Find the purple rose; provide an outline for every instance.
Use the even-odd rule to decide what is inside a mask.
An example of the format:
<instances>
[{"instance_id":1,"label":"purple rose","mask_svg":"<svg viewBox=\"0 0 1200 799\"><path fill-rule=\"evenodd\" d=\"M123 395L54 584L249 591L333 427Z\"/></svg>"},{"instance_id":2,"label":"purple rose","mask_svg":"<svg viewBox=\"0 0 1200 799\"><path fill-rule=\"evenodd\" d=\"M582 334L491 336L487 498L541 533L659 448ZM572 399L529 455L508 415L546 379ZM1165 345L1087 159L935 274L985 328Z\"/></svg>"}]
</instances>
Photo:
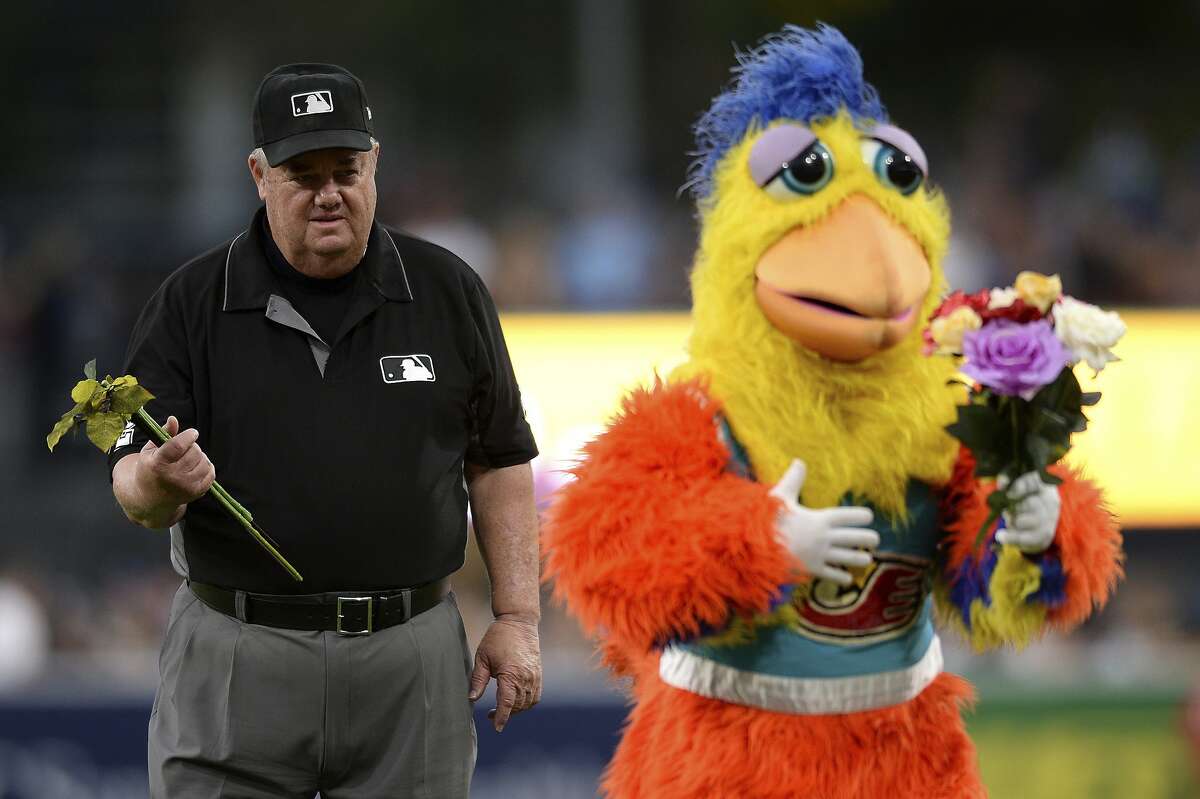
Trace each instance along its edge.
<instances>
[{"instance_id":1,"label":"purple rose","mask_svg":"<svg viewBox=\"0 0 1200 799\"><path fill-rule=\"evenodd\" d=\"M1055 334L1050 323L1044 320L1020 324L1010 320L1000 319L988 322L981 329L965 333L963 340L963 351L965 362L962 367L963 372L997 394L1021 397L1029 401L1041 387L1054 381L1071 359L1070 354Z\"/></svg>"}]
</instances>

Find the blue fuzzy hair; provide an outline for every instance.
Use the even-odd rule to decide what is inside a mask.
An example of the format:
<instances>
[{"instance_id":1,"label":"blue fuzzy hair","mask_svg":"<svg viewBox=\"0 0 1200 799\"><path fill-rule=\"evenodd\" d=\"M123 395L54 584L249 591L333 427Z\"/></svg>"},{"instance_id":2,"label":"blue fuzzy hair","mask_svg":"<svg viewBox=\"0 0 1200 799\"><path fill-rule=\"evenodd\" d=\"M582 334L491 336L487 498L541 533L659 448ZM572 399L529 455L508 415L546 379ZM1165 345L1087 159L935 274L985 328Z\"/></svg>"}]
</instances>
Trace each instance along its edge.
<instances>
[{"instance_id":1,"label":"blue fuzzy hair","mask_svg":"<svg viewBox=\"0 0 1200 799\"><path fill-rule=\"evenodd\" d=\"M691 167L688 183L696 200L707 198L713 192L713 175L717 164L727 151L750 131L764 128L774 119L787 118L807 122L815 119L832 117L844 106L855 119L886 122L886 113L873 86L864 81L860 54L836 28L819 23L815 31L788 24L780 33L768 36L752 51L738 54L738 66L733 69L735 79L729 89L717 96L695 126L697 159Z\"/></svg>"}]
</instances>

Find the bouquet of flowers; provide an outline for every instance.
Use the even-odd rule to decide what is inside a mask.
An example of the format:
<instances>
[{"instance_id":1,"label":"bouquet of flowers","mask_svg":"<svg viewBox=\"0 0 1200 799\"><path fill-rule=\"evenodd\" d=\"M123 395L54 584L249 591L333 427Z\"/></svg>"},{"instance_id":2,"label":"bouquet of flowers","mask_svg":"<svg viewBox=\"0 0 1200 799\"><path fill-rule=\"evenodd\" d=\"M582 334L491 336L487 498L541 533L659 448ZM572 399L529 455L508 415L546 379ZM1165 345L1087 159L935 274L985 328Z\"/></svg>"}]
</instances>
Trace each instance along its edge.
<instances>
[{"instance_id":1,"label":"bouquet of flowers","mask_svg":"<svg viewBox=\"0 0 1200 799\"><path fill-rule=\"evenodd\" d=\"M84 368L84 380L78 382L70 394L75 406L63 414L45 439L51 453L64 435L79 427L83 427L90 441L102 452L110 451L129 423L136 425L160 446L171 437L144 409L144 404L155 397L130 375L114 378L110 375L97 380L96 363L93 359ZM304 579L279 551L277 547L248 510L229 494L219 483L214 481L208 493L297 581Z\"/></svg>"},{"instance_id":2,"label":"bouquet of flowers","mask_svg":"<svg viewBox=\"0 0 1200 799\"><path fill-rule=\"evenodd\" d=\"M971 379L968 404L958 408L958 418L946 430L974 453L976 477L997 478L997 490L988 497L990 513L979 533L978 543L1004 512L1013 510L1023 497L1009 494L1018 476L1036 471L1048 485L1062 482L1046 470L1068 453L1071 435L1086 430L1087 420L1082 409L1099 402L1099 393L1083 393L1072 367L1083 360L1097 373L1117 358L1111 351L1127 329L1118 314L1062 294L1061 278L1027 271L1019 274L1013 286L971 293L954 292L937 308L925 333L926 355L947 355L960 359L962 373Z\"/></svg>"}]
</instances>

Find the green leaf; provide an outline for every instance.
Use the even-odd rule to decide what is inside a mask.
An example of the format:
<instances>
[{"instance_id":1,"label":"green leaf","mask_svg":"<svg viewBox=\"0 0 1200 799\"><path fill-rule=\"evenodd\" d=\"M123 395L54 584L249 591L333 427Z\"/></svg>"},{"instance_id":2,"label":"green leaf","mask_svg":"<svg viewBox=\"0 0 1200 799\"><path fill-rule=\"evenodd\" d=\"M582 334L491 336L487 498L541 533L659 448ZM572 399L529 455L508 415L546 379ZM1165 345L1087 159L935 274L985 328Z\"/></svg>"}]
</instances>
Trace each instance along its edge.
<instances>
[{"instance_id":1,"label":"green leaf","mask_svg":"<svg viewBox=\"0 0 1200 799\"><path fill-rule=\"evenodd\" d=\"M1051 462L1051 443L1045 438L1039 435L1029 435L1024 442L1024 447L1026 454L1029 458L1029 461L1037 470L1046 466Z\"/></svg>"},{"instance_id":2,"label":"green leaf","mask_svg":"<svg viewBox=\"0 0 1200 799\"><path fill-rule=\"evenodd\" d=\"M1031 400L1032 404L1042 407L1056 408L1061 406L1064 394L1069 393L1073 373L1069 367L1064 367L1052 382L1042 387Z\"/></svg>"},{"instance_id":3,"label":"green leaf","mask_svg":"<svg viewBox=\"0 0 1200 799\"><path fill-rule=\"evenodd\" d=\"M1046 469L1040 469L1039 474L1044 483L1048 485L1055 486L1062 484L1063 479L1051 473Z\"/></svg>"},{"instance_id":4,"label":"green leaf","mask_svg":"<svg viewBox=\"0 0 1200 799\"><path fill-rule=\"evenodd\" d=\"M91 359L84 367L83 372L86 378L95 382L97 373L96 370L96 359Z\"/></svg>"},{"instance_id":5,"label":"green leaf","mask_svg":"<svg viewBox=\"0 0 1200 799\"><path fill-rule=\"evenodd\" d=\"M1068 366L1060 376L1062 383L1062 389L1056 405L1058 409L1069 411L1077 411L1081 404L1080 399L1082 395L1082 390L1074 371Z\"/></svg>"},{"instance_id":6,"label":"green leaf","mask_svg":"<svg viewBox=\"0 0 1200 799\"><path fill-rule=\"evenodd\" d=\"M89 378L78 382L71 392L71 399L77 403L86 403L93 397L96 392L101 390L100 385L95 379Z\"/></svg>"},{"instance_id":7,"label":"green leaf","mask_svg":"<svg viewBox=\"0 0 1200 799\"><path fill-rule=\"evenodd\" d=\"M1080 394L1080 405L1084 407L1096 405L1100 400L1101 396L1101 392L1089 392Z\"/></svg>"},{"instance_id":8,"label":"green leaf","mask_svg":"<svg viewBox=\"0 0 1200 799\"><path fill-rule=\"evenodd\" d=\"M135 413L155 396L142 386L131 376L125 376L116 379L111 395L113 411L129 416Z\"/></svg>"},{"instance_id":9,"label":"green leaf","mask_svg":"<svg viewBox=\"0 0 1200 799\"><path fill-rule=\"evenodd\" d=\"M1010 465L1002 456L997 453L988 451L982 452L975 452L976 461L976 465L974 473L976 477L995 477L1007 469Z\"/></svg>"},{"instance_id":10,"label":"green leaf","mask_svg":"<svg viewBox=\"0 0 1200 799\"><path fill-rule=\"evenodd\" d=\"M119 413L95 413L87 418L86 430L88 437L97 448L106 453L110 451L122 432L128 417Z\"/></svg>"},{"instance_id":11,"label":"green leaf","mask_svg":"<svg viewBox=\"0 0 1200 799\"><path fill-rule=\"evenodd\" d=\"M66 433L73 429L75 425L75 416L82 411L85 403L77 403L75 407L65 413L55 425L46 437L46 442L49 450L53 452L54 448Z\"/></svg>"},{"instance_id":12,"label":"green leaf","mask_svg":"<svg viewBox=\"0 0 1200 799\"><path fill-rule=\"evenodd\" d=\"M992 452L1002 447L1001 434L1002 428L1000 418L993 409L985 405L970 404L958 407L957 421L947 426L946 430L978 456L987 452Z\"/></svg>"},{"instance_id":13,"label":"green leaf","mask_svg":"<svg viewBox=\"0 0 1200 799\"><path fill-rule=\"evenodd\" d=\"M1064 429L1068 429L1070 425L1066 416L1061 412L1045 407L1039 409L1038 416L1039 422L1047 429L1053 429L1058 426Z\"/></svg>"}]
</instances>

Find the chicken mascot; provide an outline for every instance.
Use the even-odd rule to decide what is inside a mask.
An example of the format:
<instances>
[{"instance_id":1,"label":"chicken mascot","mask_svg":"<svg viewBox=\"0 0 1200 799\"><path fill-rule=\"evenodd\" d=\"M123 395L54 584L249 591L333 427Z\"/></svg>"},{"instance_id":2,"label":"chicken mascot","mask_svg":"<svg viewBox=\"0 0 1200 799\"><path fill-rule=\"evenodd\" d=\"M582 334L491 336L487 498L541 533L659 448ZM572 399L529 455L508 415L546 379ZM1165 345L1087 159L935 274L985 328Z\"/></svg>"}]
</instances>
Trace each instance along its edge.
<instances>
[{"instance_id":1,"label":"chicken mascot","mask_svg":"<svg viewBox=\"0 0 1200 799\"><path fill-rule=\"evenodd\" d=\"M600 640L607 666L631 680L633 709L601 788L612 799L964 799L987 796L960 713L974 698L965 680L945 672L934 618L963 632L976 649L1025 644L1046 629L1069 630L1106 601L1122 571L1120 533L1097 488L1066 466L1052 467L1062 485L1049 486L1034 473L1021 478L1029 489L1002 529L975 547L995 483L974 478L972 456L945 431L965 397L951 358L923 355L921 327L943 295L942 261L949 235L947 204L928 183L926 157L912 135L889 121L874 89L863 81L860 55L837 30L788 27L741 58L731 88L717 97L697 125L699 154L691 180L702 229L692 279L694 306L688 361L663 383L632 392L604 433L593 441L549 512L544 540L547 579L585 629Z\"/></svg>"}]
</instances>

